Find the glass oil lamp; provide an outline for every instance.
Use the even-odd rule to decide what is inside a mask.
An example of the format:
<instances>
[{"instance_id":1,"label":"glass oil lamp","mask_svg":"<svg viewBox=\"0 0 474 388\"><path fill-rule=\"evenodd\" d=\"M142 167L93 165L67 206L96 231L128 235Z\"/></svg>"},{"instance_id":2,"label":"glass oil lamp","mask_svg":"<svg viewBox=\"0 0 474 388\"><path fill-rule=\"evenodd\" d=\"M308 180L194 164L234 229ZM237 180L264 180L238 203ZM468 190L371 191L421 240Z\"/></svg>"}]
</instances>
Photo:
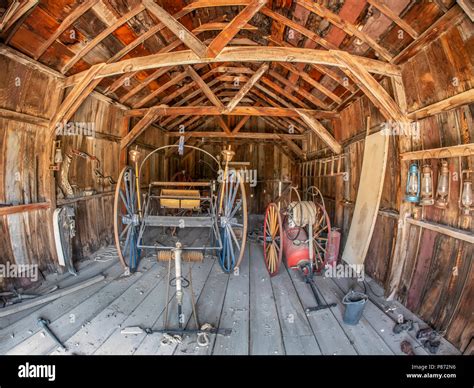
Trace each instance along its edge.
<instances>
[{"instance_id":1,"label":"glass oil lamp","mask_svg":"<svg viewBox=\"0 0 474 388\"><path fill-rule=\"evenodd\" d=\"M445 209L448 207L450 190L450 174L448 162L446 159L441 159L438 175L437 189L435 207L441 209Z\"/></svg>"},{"instance_id":2,"label":"glass oil lamp","mask_svg":"<svg viewBox=\"0 0 474 388\"><path fill-rule=\"evenodd\" d=\"M470 170L463 170L461 174L461 194L459 204L459 206L465 216L470 216L470 213L473 209L472 205L474 201L473 196L472 179L471 181L470 174L474 171Z\"/></svg>"},{"instance_id":3,"label":"glass oil lamp","mask_svg":"<svg viewBox=\"0 0 474 388\"><path fill-rule=\"evenodd\" d=\"M433 174L432 169L430 164L426 163L422 167L421 186L421 199L420 204L423 206L430 206L434 204L433 189Z\"/></svg>"},{"instance_id":4,"label":"glass oil lamp","mask_svg":"<svg viewBox=\"0 0 474 388\"><path fill-rule=\"evenodd\" d=\"M419 202L420 198L420 172L417 163L412 163L409 168L407 180L405 200L408 202L415 203Z\"/></svg>"}]
</instances>

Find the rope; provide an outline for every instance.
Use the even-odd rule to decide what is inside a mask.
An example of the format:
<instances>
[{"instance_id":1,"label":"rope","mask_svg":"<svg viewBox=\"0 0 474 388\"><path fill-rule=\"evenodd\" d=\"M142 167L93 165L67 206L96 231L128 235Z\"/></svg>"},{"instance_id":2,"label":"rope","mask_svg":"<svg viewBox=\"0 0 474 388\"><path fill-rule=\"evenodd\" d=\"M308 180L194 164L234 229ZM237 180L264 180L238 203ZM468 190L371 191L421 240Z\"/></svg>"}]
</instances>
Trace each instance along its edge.
<instances>
[{"instance_id":1,"label":"rope","mask_svg":"<svg viewBox=\"0 0 474 388\"><path fill-rule=\"evenodd\" d=\"M301 201L297 202L293 202L289 205L292 210L292 219L296 226L301 227L308 225L314 225L317 221L316 217L317 215L317 208L315 203L311 201Z\"/></svg>"},{"instance_id":2,"label":"rope","mask_svg":"<svg viewBox=\"0 0 474 388\"><path fill-rule=\"evenodd\" d=\"M202 331L197 334L197 342L199 346L204 347L208 346L210 344L210 340L209 335L207 332L213 329L212 325L208 323L206 323L201 326L201 330Z\"/></svg>"},{"instance_id":3,"label":"rope","mask_svg":"<svg viewBox=\"0 0 474 388\"><path fill-rule=\"evenodd\" d=\"M165 333L164 333L162 338L161 340L161 344L167 346L171 345L180 344L182 343L182 337L179 335L172 335Z\"/></svg>"}]
</instances>

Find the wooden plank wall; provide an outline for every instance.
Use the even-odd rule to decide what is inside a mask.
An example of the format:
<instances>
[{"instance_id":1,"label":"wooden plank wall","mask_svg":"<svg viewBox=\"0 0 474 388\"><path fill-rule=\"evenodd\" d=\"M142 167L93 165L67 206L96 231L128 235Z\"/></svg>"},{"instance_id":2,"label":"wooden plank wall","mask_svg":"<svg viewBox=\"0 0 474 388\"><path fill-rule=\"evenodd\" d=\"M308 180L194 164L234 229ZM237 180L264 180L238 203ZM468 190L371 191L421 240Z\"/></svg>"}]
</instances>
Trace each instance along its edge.
<instances>
[{"instance_id":1,"label":"wooden plank wall","mask_svg":"<svg viewBox=\"0 0 474 388\"><path fill-rule=\"evenodd\" d=\"M74 198L61 201L62 193L58 189L58 204L68 203L75 208L76 216L76 233L73 252L76 260L87 258L98 249L113 242L113 191L115 187L106 180L97 179L93 171L96 165L93 161L76 156L72 156L68 177L69 182L74 189ZM72 150L77 150L98 158L100 162L100 169L105 176L111 176L115 181L120 173L118 156L120 152L119 143L110 136L118 136L123 114L122 110L105 102L89 96L70 120L73 123L83 123L94 126L96 133L96 137L91 137L80 135L63 136L57 137L62 143L62 151L63 155L74 155ZM56 173L56 182L60 181L60 174Z\"/></svg>"},{"instance_id":2,"label":"wooden plank wall","mask_svg":"<svg viewBox=\"0 0 474 388\"><path fill-rule=\"evenodd\" d=\"M73 202L76 212L76 222L77 234L74 240L74 254L77 259L87 258L98 249L114 242L113 237L113 206L115 185L111 184L108 180L100 179L95 175L93 170L96 164L90 160L79 157L73 157L69 173L69 183L78 189ZM104 176L111 176L115 182L120 172L119 159L120 150L119 133L124 114L124 110L90 96L81 106L69 122L92 123L96 131L95 137L79 136L61 136L63 155L72 154L71 150L75 149L99 158L101 171ZM138 145L133 148L139 151L141 160L156 147L165 144L165 138L160 131L152 127L141 135L137 140ZM146 186L151 179L156 180L163 171L159 169L160 156L150 158L149 162L145 164L142 175L142 185ZM93 195L87 196L85 190ZM57 182L60 178L57 173Z\"/></svg>"},{"instance_id":3,"label":"wooden plank wall","mask_svg":"<svg viewBox=\"0 0 474 388\"><path fill-rule=\"evenodd\" d=\"M408 232L407 260L404 266L398 296L399 300L438 330L444 332L447 338L462 351L468 348L474 332L472 313L474 309L474 271L472 264L474 249L472 245L438 233L410 226ZM409 113L416 110L473 88L474 80L474 27L466 16L461 23L451 27L439 38L428 45L422 51L402 65L403 79L407 95ZM335 220L335 224L342 228L344 242L350 226L354 201L357 194L368 115L372 130L379 129L384 120L367 98L361 97L341 112L341 130L335 130L335 137L344 144L344 149L347 154L349 177L348 182L343 182L341 177L330 177L314 179L330 202L335 200L336 187L343 186L345 205L339 200L336 206L343 212L342 225ZM397 212L405 191L406 177L400 177L400 161L398 157L398 136L392 136L390 140L390 152L379 214L366 261L366 272L387 289L391 271L391 263L396 240L399 235ZM474 142L474 103L418 121L421 139L413 142L413 150L434 148ZM452 180L449 208L444 211L431 207L426 208L424 219L458 228L463 227L458 206L459 190L459 180ZM450 161L450 169L453 176L460 173L459 159L453 157ZM317 151L318 157L325 156L324 146L310 140L313 152ZM474 157L461 159L463 169L474 167ZM437 160L432 160L432 165L435 177L437 174ZM392 93L389 83L383 82L384 87ZM471 222L470 231L474 231L474 222Z\"/></svg>"},{"instance_id":4,"label":"wooden plank wall","mask_svg":"<svg viewBox=\"0 0 474 388\"><path fill-rule=\"evenodd\" d=\"M48 172L49 158L44 152L46 141L48 119L52 116L61 96L61 92L55 77L19 63L2 55L0 61L2 72L0 79L0 205L18 205L48 202ZM0 216L0 264L12 263L25 264L38 264L41 271L55 268L51 258L52 241L46 228L48 213L46 208ZM7 280L0 278L0 288L6 286Z\"/></svg>"},{"instance_id":5,"label":"wooden plank wall","mask_svg":"<svg viewBox=\"0 0 474 388\"><path fill-rule=\"evenodd\" d=\"M200 144L205 150L216 156L230 144L236 153L232 161L241 162L250 162L249 170L256 170L257 185L254 188L247 184L248 205L250 214L263 214L268 204L278 196L278 180L290 179L292 175L292 169L296 164L296 160L288 155L286 155L276 146L270 142L264 142L254 143L250 141L231 141L224 143L208 143ZM211 175L214 173L206 165L199 161L202 157L199 153L195 153L194 158L189 160L187 167L187 171L191 171L191 175L195 178L215 179L216 175ZM256 132L263 131L265 124L259 117L251 117L241 132ZM214 164L208 156L202 159L215 168L215 162ZM176 159L173 171L178 171L180 165Z\"/></svg>"},{"instance_id":6,"label":"wooden plank wall","mask_svg":"<svg viewBox=\"0 0 474 388\"><path fill-rule=\"evenodd\" d=\"M49 202L49 171L50 157L46 152L48 125L63 94L59 79L52 73L5 56L0 55L0 66L2 73L0 80L0 205L21 205ZM75 260L84 259L101 247L113 241L113 191L115 187L106 180L98 180L93 171L96 164L90 160L75 156L70 165L68 181L76 189L72 198L65 198L61 190L57 187L58 206L71 205L76 210L76 235L73 248ZM38 264L41 271L61 271L54 259L54 242L48 228L49 208L31 210L0 216L0 263ZM81 106L69 122L93 124L96 134L92 137L74 135L70 136L60 136L63 157L74 149L85 152L100 159L100 172L116 181L119 173L120 133L124 111L118 107L91 95ZM159 130L152 128L144 133L138 140L138 148L143 157L155 147L164 144L166 140ZM143 171L143 183L147 184L151 176L158 172L159 158L154 156ZM14 281L0 280L0 289L24 284ZM57 184L60 180L60 174L55 172Z\"/></svg>"}]
</instances>

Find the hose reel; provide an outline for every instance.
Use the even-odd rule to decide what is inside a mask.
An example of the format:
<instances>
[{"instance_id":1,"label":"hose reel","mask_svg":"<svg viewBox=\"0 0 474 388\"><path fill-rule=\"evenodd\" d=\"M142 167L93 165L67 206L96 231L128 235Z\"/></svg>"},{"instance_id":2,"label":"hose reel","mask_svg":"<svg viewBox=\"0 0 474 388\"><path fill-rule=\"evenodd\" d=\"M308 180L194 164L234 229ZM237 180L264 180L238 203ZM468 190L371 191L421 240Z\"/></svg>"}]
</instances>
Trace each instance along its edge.
<instances>
[{"instance_id":1,"label":"hose reel","mask_svg":"<svg viewBox=\"0 0 474 388\"><path fill-rule=\"evenodd\" d=\"M199 251L183 251L182 254L182 259L185 261L198 262L202 262L204 257L203 252ZM175 258L173 257L174 252L169 250L162 250L157 252L157 260L160 261L169 261Z\"/></svg>"},{"instance_id":2,"label":"hose reel","mask_svg":"<svg viewBox=\"0 0 474 388\"><path fill-rule=\"evenodd\" d=\"M288 207L289 221L293 223L296 227L304 227L308 225L314 225L317 221L317 217L318 211L317 207L315 203L311 201L295 201L290 203Z\"/></svg>"}]
</instances>

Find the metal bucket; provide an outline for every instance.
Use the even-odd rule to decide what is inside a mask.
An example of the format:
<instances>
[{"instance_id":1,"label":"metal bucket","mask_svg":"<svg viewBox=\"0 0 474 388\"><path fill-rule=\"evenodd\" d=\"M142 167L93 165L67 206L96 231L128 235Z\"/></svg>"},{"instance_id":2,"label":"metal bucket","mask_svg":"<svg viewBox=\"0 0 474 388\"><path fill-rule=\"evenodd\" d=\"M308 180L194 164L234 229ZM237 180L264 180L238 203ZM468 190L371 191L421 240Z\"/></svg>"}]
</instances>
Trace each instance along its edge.
<instances>
[{"instance_id":1,"label":"metal bucket","mask_svg":"<svg viewBox=\"0 0 474 388\"><path fill-rule=\"evenodd\" d=\"M360 292L351 291L345 295L342 301L345 307L343 318L344 323L351 325L357 325L361 317L366 303L368 299L368 296Z\"/></svg>"}]
</instances>

